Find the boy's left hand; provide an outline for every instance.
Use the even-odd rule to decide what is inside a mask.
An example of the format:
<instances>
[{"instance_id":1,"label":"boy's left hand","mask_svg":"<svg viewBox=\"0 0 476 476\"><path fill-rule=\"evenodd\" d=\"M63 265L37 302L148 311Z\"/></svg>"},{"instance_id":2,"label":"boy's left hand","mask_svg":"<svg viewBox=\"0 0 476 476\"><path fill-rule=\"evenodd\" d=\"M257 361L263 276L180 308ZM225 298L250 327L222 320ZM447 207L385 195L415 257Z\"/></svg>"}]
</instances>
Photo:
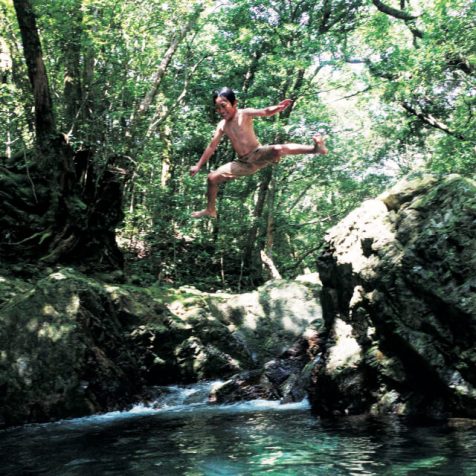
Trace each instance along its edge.
<instances>
[{"instance_id":1,"label":"boy's left hand","mask_svg":"<svg viewBox=\"0 0 476 476\"><path fill-rule=\"evenodd\" d=\"M281 111L285 109L291 105L293 101L290 99L286 99L282 101L281 101L278 106L280 107L280 111Z\"/></svg>"}]
</instances>

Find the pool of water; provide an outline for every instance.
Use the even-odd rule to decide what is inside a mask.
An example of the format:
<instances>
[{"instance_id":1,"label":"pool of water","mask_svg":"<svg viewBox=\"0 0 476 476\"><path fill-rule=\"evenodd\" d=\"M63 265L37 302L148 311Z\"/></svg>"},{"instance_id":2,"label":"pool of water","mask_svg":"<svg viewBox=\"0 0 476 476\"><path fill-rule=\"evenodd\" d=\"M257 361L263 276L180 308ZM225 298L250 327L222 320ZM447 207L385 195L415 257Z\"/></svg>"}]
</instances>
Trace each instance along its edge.
<instances>
[{"instance_id":1,"label":"pool of water","mask_svg":"<svg viewBox=\"0 0 476 476\"><path fill-rule=\"evenodd\" d=\"M175 397L181 396L172 403L160 401L151 406L138 406L127 412L120 412L48 424L32 425L0 431L0 473L10 476L41 475L116 475L121 476L168 475L332 475L476 475L476 428L470 426L457 428L446 425L409 425L398 419L345 418L334 421L324 421L312 415L306 403L279 406L275 403L259 401L229 406L213 406L189 398L195 391L174 387Z\"/></svg>"}]
</instances>

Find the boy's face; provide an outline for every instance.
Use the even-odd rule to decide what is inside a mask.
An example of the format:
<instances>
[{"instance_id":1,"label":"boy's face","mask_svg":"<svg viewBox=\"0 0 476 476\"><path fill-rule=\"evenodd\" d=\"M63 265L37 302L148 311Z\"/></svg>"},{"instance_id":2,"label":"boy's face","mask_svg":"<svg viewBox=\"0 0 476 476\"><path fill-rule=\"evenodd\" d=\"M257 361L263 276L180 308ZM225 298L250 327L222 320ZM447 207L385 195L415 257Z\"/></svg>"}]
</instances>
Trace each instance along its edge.
<instances>
[{"instance_id":1,"label":"boy's face","mask_svg":"<svg viewBox=\"0 0 476 476\"><path fill-rule=\"evenodd\" d=\"M236 113L237 110L236 101L235 104L231 104L229 100L221 96L218 96L215 101L215 107L216 111L223 119L228 120L232 119Z\"/></svg>"}]
</instances>

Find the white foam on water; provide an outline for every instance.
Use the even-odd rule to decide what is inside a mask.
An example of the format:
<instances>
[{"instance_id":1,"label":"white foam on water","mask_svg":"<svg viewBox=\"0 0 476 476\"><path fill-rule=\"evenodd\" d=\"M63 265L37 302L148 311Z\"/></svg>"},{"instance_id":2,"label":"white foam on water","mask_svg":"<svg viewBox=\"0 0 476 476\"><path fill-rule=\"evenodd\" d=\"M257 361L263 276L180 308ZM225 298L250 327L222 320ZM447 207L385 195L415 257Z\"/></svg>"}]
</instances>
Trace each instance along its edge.
<instances>
[{"instance_id":1,"label":"white foam on water","mask_svg":"<svg viewBox=\"0 0 476 476\"><path fill-rule=\"evenodd\" d=\"M297 402L282 404L278 401L264 400L260 399L229 404L216 404L208 402L208 396L212 390L223 382L202 382L197 384L186 386L173 385L159 388L160 393L156 400L149 403L139 403L127 410L111 412L62 421L55 423L67 424L71 426L79 426L101 424L145 416L150 416L162 414L217 413L240 413L260 411L276 411L307 410L311 408L307 399ZM195 400L191 403L187 400Z\"/></svg>"}]
</instances>

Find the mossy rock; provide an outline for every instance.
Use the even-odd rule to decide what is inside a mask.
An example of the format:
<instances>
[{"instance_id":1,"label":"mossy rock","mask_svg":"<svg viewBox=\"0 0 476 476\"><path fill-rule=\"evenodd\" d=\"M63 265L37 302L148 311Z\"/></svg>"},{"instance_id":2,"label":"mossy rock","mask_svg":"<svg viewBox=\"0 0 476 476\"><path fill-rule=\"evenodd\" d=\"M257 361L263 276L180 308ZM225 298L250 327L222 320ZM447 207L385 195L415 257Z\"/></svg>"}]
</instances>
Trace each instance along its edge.
<instances>
[{"instance_id":1,"label":"mossy rock","mask_svg":"<svg viewBox=\"0 0 476 476\"><path fill-rule=\"evenodd\" d=\"M29 421L41 421L108 410L121 407L142 387L141 356L129 345L121 323L120 308L114 306L108 288L72 270L63 269L39 281L37 285L24 294L16 296L0 309L0 420L8 424Z\"/></svg>"}]
</instances>

